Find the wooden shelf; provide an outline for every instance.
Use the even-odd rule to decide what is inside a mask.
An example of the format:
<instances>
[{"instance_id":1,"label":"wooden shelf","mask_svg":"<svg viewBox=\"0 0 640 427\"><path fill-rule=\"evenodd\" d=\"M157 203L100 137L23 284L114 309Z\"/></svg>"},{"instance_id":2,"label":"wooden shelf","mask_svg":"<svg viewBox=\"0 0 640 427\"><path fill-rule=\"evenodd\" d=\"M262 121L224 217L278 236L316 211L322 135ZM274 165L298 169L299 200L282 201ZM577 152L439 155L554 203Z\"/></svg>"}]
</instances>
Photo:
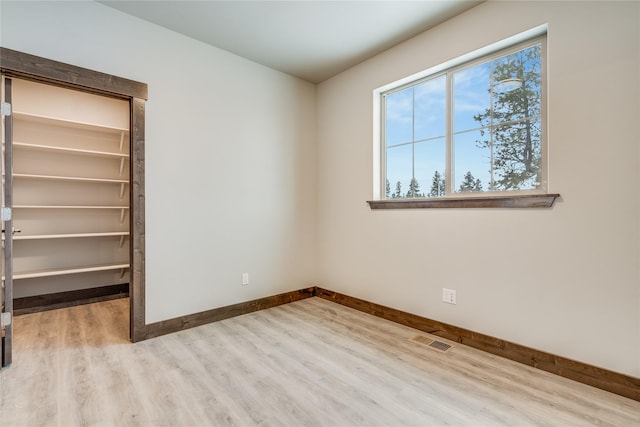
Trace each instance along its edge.
<instances>
[{"instance_id":1,"label":"wooden shelf","mask_svg":"<svg viewBox=\"0 0 640 427\"><path fill-rule=\"evenodd\" d=\"M15 119L51 125L60 125L66 127L112 133L128 133L130 129L107 126L65 119L17 111L13 111L12 115Z\"/></svg>"},{"instance_id":2,"label":"wooden shelf","mask_svg":"<svg viewBox=\"0 0 640 427\"><path fill-rule=\"evenodd\" d=\"M129 235L128 231L123 232L105 232L83 233L60 234L38 235L14 235L12 240L34 240L55 239L78 238L108 237L125 237Z\"/></svg>"},{"instance_id":3,"label":"wooden shelf","mask_svg":"<svg viewBox=\"0 0 640 427\"><path fill-rule=\"evenodd\" d=\"M549 208L553 206L555 200L561 196L558 194L529 194L527 195L464 197L431 198L413 199L387 199L383 200L367 201L371 209L413 209L417 208L421 209L428 208Z\"/></svg>"},{"instance_id":4,"label":"wooden shelf","mask_svg":"<svg viewBox=\"0 0 640 427\"><path fill-rule=\"evenodd\" d=\"M16 209L105 209L128 210L130 206L89 206L77 205L73 206L59 205L14 205L13 208Z\"/></svg>"},{"instance_id":5,"label":"wooden shelf","mask_svg":"<svg viewBox=\"0 0 640 427\"><path fill-rule=\"evenodd\" d=\"M53 276L75 274L102 271L129 269L129 263L124 263L122 264L116 264L69 268L52 269L26 272L17 272L13 274L13 280ZM2 280L6 279L3 275Z\"/></svg>"},{"instance_id":6,"label":"wooden shelf","mask_svg":"<svg viewBox=\"0 0 640 427\"><path fill-rule=\"evenodd\" d=\"M21 148L45 151L57 152L61 153L93 156L100 157L129 158L129 153L119 153L73 148L62 147L28 143L19 142L13 141L13 148Z\"/></svg>"},{"instance_id":7,"label":"wooden shelf","mask_svg":"<svg viewBox=\"0 0 640 427\"><path fill-rule=\"evenodd\" d=\"M116 184L126 184L130 182L128 180L114 179L99 178L77 177L60 176L42 175L29 174L13 173L13 177L17 178L31 179L48 180L67 181L84 182L111 183Z\"/></svg>"}]
</instances>

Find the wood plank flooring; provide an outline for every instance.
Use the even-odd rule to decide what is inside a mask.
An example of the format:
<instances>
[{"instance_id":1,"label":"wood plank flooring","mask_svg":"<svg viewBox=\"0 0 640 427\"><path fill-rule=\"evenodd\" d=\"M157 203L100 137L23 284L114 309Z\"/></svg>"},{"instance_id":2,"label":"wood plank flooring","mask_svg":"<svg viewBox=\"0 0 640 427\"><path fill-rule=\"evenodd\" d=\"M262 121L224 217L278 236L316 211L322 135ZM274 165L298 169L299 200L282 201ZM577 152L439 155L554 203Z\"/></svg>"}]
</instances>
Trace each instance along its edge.
<instances>
[{"instance_id":1,"label":"wood plank flooring","mask_svg":"<svg viewBox=\"0 0 640 427\"><path fill-rule=\"evenodd\" d=\"M14 365L0 372L0 423L1 427L28 426L432 426L449 425L474 426L640 426L640 403L451 342L455 346L445 353L409 340L424 333L317 298L312 298L132 344L128 341L128 301L123 299L15 317Z\"/></svg>"}]
</instances>

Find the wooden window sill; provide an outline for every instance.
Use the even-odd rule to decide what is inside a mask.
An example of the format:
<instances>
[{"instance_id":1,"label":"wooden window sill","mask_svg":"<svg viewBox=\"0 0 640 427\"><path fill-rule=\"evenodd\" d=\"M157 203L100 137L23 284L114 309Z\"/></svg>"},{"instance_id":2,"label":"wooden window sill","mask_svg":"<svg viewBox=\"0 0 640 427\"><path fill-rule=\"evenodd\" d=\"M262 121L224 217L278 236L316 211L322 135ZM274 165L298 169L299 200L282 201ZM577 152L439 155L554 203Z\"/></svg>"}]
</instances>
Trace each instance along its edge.
<instances>
[{"instance_id":1,"label":"wooden window sill","mask_svg":"<svg viewBox=\"0 0 640 427\"><path fill-rule=\"evenodd\" d=\"M477 197L463 197L412 199L387 199L383 200L367 201L371 209L405 209L428 208L549 208L560 195L558 194L536 194L532 195L495 196Z\"/></svg>"}]
</instances>

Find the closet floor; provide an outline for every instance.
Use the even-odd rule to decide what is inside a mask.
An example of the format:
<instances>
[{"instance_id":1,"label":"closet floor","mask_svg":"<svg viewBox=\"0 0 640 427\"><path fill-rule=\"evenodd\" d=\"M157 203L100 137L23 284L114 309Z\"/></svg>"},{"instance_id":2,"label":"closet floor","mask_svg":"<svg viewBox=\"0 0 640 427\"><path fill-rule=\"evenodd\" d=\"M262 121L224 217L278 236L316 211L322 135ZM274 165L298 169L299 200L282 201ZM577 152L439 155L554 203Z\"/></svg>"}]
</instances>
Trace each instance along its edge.
<instances>
[{"instance_id":1,"label":"closet floor","mask_svg":"<svg viewBox=\"0 0 640 427\"><path fill-rule=\"evenodd\" d=\"M14 365L0 371L0 423L3 427L24 426L373 426L428 426L451 425L484 426L571 426L599 425L622 426L640 425L640 403L454 343L447 352L428 347L414 337L429 335L317 298L312 298L133 344L128 341L128 300L123 299L15 317Z\"/></svg>"}]
</instances>

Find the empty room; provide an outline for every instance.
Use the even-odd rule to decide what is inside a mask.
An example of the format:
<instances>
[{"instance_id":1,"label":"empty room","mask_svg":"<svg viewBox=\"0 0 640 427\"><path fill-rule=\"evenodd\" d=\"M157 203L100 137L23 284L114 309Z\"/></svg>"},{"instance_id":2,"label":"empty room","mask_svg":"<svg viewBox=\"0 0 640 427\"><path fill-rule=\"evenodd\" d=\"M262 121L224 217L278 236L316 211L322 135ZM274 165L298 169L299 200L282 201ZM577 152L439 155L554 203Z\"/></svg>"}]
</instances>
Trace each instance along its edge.
<instances>
[{"instance_id":1,"label":"empty room","mask_svg":"<svg viewBox=\"0 0 640 427\"><path fill-rule=\"evenodd\" d=\"M24 1L0 0L2 239L0 426L531 426L640 425L640 52L640 1Z\"/></svg>"}]
</instances>

